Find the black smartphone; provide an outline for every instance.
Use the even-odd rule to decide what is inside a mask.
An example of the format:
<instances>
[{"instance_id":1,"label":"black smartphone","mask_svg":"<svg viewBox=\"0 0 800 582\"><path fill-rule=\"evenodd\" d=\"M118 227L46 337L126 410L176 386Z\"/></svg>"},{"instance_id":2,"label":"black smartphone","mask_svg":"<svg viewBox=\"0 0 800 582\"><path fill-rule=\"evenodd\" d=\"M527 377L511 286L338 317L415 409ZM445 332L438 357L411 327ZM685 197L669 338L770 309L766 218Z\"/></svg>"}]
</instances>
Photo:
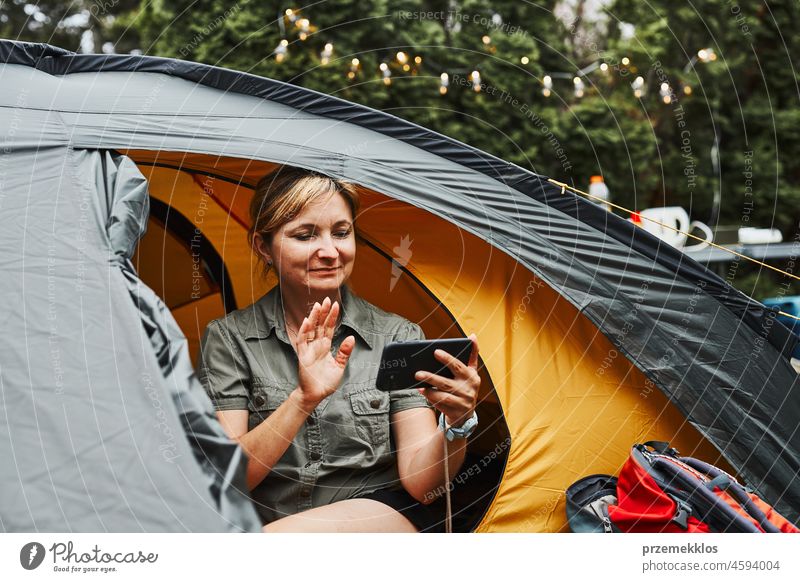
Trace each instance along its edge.
<instances>
[{"instance_id":1,"label":"black smartphone","mask_svg":"<svg viewBox=\"0 0 800 582\"><path fill-rule=\"evenodd\" d=\"M422 340L390 343L385 346L382 353L376 384L377 389L386 391L425 387L429 384L415 380L416 371L424 370L450 379L454 377L448 367L435 358L434 353L436 349L441 349L452 355L465 364L468 364L473 344L469 338Z\"/></svg>"}]
</instances>

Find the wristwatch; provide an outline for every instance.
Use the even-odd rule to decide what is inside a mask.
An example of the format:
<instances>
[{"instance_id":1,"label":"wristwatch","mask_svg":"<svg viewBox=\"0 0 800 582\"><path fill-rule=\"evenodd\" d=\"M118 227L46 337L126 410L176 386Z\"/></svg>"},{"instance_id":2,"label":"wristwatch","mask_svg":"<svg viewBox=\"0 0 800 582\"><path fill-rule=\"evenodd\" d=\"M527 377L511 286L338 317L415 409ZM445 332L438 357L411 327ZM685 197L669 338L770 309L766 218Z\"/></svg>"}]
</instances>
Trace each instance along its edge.
<instances>
[{"instance_id":1,"label":"wristwatch","mask_svg":"<svg viewBox=\"0 0 800 582\"><path fill-rule=\"evenodd\" d=\"M459 427L453 427L448 425L445 419L445 415L441 413L439 420L439 429L443 431L448 441L452 441L456 439L467 439L474 431L474 430L478 425L478 417L476 412L474 411L472 416Z\"/></svg>"}]
</instances>

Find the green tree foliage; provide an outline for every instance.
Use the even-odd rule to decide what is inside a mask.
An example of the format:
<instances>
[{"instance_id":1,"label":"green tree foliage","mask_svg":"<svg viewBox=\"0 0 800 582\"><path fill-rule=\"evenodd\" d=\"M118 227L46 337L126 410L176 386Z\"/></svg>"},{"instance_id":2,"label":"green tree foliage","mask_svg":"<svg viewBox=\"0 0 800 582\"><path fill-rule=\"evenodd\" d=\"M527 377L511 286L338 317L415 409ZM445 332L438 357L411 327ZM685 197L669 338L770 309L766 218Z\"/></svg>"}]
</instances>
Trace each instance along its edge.
<instances>
[{"instance_id":1,"label":"green tree foliage","mask_svg":"<svg viewBox=\"0 0 800 582\"><path fill-rule=\"evenodd\" d=\"M657 167L659 174L636 172L636 185L650 205L675 203L689 209L693 218L739 227L779 227L787 240L800 236L800 208L798 142L800 117L797 60L800 49L800 37L795 33L800 22L800 5L796 2L736 2L732 0L708 0L700 4L655 1L615 0L608 10L619 21L636 23L636 36L622 40L618 27L607 39L610 48L618 54L627 53L639 65L651 88L667 81L674 93L671 104L664 105L656 89L643 99L642 117L653 127L650 150L659 156L650 163ZM751 268L733 283L758 297L773 294L779 285L792 279ZM709 47L717 58L704 63L697 51ZM715 140L718 144L718 167L713 164ZM794 282L787 294L797 293L800 289ZM689 96L683 91L686 85L692 89ZM713 203L717 192L718 208Z\"/></svg>"},{"instance_id":2,"label":"green tree foliage","mask_svg":"<svg viewBox=\"0 0 800 582\"><path fill-rule=\"evenodd\" d=\"M46 43L79 53L82 49L90 49L94 52L128 52L137 48L139 44L138 35L130 30L131 16L139 6L139 0L43 0L31 2L23 0L0 0L0 38L29 42Z\"/></svg>"},{"instance_id":3,"label":"green tree foliage","mask_svg":"<svg viewBox=\"0 0 800 582\"><path fill-rule=\"evenodd\" d=\"M731 0L709 0L699 5L670 2L650 2L645 6L633 0L616 0L608 10L619 20L637 23L636 36L630 40L609 37L609 44L618 52L627 52L645 69L652 86L658 85L660 72L676 93L672 103L659 109L659 94L650 95L646 100L663 169L663 184L647 183L654 203L662 189L665 202L685 205L699 219L712 220L713 192L719 187L721 221L744 226L776 226L788 234L796 233L800 216L797 179L800 162L793 153L798 148L798 89L795 59L800 50L800 38L795 34L800 8L796 2L738 3ZM717 59L706 63L696 57L699 49L712 48ZM719 171L715 173L711 156L716 134L719 144ZM685 112L685 127L679 126L679 111ZM684 86L691 87L692 95L684 95Z\"/></svg>"},{"instance_id":4,"label":"green tree foliage","mask_svg":"<svg viewBox=\"0 0 800 582\"><path fill-rule=\"evenodd\" d=\"M230 67L297 84L387 111L530 167L539 161L540 141L525 114L540 107L537 96L541 75L537 37L529 33L530 23L550 15L547 9L513 1L374 1L332 0L298 12L297 18L308 18L312 28L305 41L299 38L300 29L285 16L286 2L240 2L237 6L220 2L187 0L175 2L155 2L142 16L141 28L148 53L186 58ZM224 25L210 31L210 24L232 6L242 8L227 16ZM473 70L479 70L483 89L476 93L469 78ZM282 39L288 40L285 59L278 63L275 51ZM333 43L333 55L325 65L319 57L327 43ZM441 73L449 74L447 94L440 94ZM382 63L389 69L391 84L386 85L380 67ZM397 52L406 54L407 63L398 62ZM191 7L191 20L181 17ZM521 57L527 57L528 65L521 64Z\"/></svg>"},{"instance_id":5,"label":"green tree foliage","mask_svg":"<svg viewBox=\"0 0 800 582\"><path fill-rule=\"evenodd\" d=\"M281 0L84 0L29 3L13 0L0 3L0 34L8 38L47 42L77 51L86 28L92 31L96 53L110 42L117 53L140 49L144 54L182 58L271 77L380 109L430 128L538 172L586 188L590 176L602 173L616 202L632 209L681 204L696 219L715 224L780 228L788 240L800 234L800 125L798 70L800 7L796 0L675 2L668 0L606 0L601 11L590 12L587 0L326 0L301 7ZM583 94L578 97L572 78L582 70ZM552 90L544 96L544 75L552 75ZM473 89L472 71L480 73L480 92ZM440 92L442 72L449 74L447 92ZM642 94L637 97L631 84L642 78ZM322 58L327 43L334 45L331 56ZM308 19L308 32L301 38L303 19ZM392 74L387 84L381 64Z\"/></svg>"}]
</instances>

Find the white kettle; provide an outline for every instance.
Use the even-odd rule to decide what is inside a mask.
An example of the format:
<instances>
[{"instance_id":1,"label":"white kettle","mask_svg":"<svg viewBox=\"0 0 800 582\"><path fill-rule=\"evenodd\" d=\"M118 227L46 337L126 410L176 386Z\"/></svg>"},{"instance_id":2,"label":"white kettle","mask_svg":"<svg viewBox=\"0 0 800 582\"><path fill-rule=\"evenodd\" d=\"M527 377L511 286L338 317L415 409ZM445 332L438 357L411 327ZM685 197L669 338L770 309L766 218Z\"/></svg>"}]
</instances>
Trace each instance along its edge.
<instances>
[{"instance_id":1,"label":"white kettle","mask_svg":"<svg viewBox=\"0 0 800 582\"><path fill-rule=\"evenodd\" d=\"M643 210L638 213L641 218L639 226L676 248L686 251L694 251L706 248L713 238L713 233L707 225L699 221L690 221L688 214L684 208L677 206L671 207L656 207ZM695 229L702 231L705 240L697 244L686 246L688 238L686 234ZM671 227L682 232L677 232L667 227Z\"/></svg>"}]
</instances>

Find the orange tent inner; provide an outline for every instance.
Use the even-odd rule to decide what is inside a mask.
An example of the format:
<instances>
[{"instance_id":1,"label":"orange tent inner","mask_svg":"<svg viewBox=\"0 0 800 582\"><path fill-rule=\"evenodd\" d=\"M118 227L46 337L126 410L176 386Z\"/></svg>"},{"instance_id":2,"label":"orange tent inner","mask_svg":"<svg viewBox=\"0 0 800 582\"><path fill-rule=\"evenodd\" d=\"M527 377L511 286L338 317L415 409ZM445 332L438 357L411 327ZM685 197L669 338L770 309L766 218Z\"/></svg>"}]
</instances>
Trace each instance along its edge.
<instances>
[{"instance_id":1,"label":"orange tent inner","mask_svg":"<svg viewBox=\"0 0 800 582\"><path fill-rule=\"evenodd\" d=\"M616 474L634 442L668 440L679 450L725 467L717 452L664 397L574 306L513 258L443 218L389 196L362 188L362 210L357 218L358 240L356 265L350 282L355 292L374 304L419 323L428 337L455 337L477 332L480 344L483 374L478 435L470 442L471 457L460 471L482 485L476 507L491 500L496 475L503 475L489 508L480 507L478 531L566 531L564 491L571 483L591 473ZM238 309L249 305L277 282L272 275L263 281L246 240L247 210L254 183L275 166L264 162L183 153L128 151L149 181L151 197L187 219L217 253L225 267L229 291L202 268L184 236L182 241L162 226L149 229L135 262L144 281L164 298L187 337L195 358L202 333L209 320L225 315L223 293L230 293Z\"/></svg>"}]
</instances>

